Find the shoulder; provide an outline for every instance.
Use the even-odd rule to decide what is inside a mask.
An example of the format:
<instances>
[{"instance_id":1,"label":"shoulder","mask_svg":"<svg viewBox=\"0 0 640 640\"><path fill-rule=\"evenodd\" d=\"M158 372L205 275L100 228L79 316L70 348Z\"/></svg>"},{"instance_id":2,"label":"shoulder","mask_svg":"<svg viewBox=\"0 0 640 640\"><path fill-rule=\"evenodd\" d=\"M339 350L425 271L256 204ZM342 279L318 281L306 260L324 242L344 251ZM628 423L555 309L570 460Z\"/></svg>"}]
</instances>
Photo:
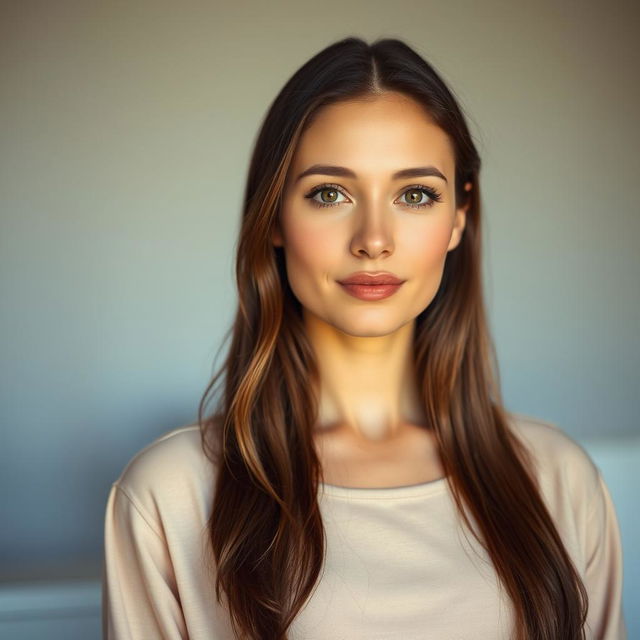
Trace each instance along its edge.
<instances>
[{"instance_id":1,"label":"shoulder","mask_svg":"<svg viewBox=\"0 0 640 640\"><path fill-rule=\"evenodd\" d=\"M509 426L532 454L536 473L548 501L558 503L568 501L577 509L587 508L600 490L600 471L586 450L577 440L570 436L559 426L554 423L523 414L508 413Z\"/></svg>"},{"instance_id":2,"label":"shoulder","mask_svg":"<svg viewBox=\"0 0 640 640\"><path fill-rule=\"evenodd\" d=\"M141 511L151 515L155 519L162 519L162 514L170 510L186 508L206 508L211 496L215 479L213 465L204 453L199 425L194 424L179 427L165 433L148 444L140 450L130 459L113 485L123 492Z\"/></svg>"}]
</instances>

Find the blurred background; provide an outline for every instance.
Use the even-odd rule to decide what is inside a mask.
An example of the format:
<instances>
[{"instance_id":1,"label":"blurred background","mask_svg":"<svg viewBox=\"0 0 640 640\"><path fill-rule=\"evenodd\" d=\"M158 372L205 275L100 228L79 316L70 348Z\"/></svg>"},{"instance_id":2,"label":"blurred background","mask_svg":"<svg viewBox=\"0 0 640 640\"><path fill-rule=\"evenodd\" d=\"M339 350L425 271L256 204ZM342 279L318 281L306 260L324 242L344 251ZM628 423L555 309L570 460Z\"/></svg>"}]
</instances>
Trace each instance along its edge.
<instances>
[{"instance_id":1,"label":"blurred background","mask_svg":"<svg viewBox=\"0 0 640 640\"><path fill-rule=\"evenodd\" d=\"M197 408L235 309L234 255L243 189L252 145L267 107L294 70L325 46L346 36L402 38L438 69L460 100L482 157L485 237L484 272L488 310L499 357L503 391L508 409L554 422L589 451L609 485L619 516L625 561L624 610L631 638L640 638L640 536L637 495L639 484L640 260L637 244L640 235L638 166L640 94L638 82L640 9L636 2L471 1L263 2L71 1L45 2L25 1L0 4L0 638L99 638L104 509L110 487L135 452L167 431L196 421Z\"/></svg>"}]
</instances>

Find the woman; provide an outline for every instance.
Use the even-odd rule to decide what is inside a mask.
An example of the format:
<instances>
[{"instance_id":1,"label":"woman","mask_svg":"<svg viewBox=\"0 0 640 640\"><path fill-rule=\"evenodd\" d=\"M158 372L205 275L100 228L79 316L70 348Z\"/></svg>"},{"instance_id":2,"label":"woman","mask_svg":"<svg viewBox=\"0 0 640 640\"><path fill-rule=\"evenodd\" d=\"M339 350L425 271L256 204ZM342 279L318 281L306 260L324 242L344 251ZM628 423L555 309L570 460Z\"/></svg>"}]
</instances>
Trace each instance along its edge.
<instances>
[{"instance_id":1,"label":"woman","mask_svg":"<svg viewBox=\"0 0 640 640\"><path fill-rule=\"evenodd\" d=\"M278 639L398 638L533 639L626 638L621 602L622 562L618 524L608 489L588 454L555 425L507 412L502 403L482 296L480 160L457 102L435 70L402 41L387 38L371 44L349 37L320 51L291 77L270 108L257 139L249 171L237 256L238 309L227 361L208 386L199 408L199 423L168 432L134 457L111 489L106 512L104 634L113 638ZM215 411L204 418L204 406L222 372L226 384Z\"/></svg>"}]
</instances>

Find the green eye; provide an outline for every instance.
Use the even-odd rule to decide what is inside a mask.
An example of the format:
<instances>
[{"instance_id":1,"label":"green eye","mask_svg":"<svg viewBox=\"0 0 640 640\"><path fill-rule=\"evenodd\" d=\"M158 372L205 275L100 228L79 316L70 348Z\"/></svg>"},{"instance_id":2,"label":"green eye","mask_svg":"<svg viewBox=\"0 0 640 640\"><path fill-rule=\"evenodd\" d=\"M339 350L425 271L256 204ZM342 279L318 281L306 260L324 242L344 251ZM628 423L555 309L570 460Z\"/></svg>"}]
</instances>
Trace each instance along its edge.
<instances>
[{"instance_id":1,"label":"green eye","mask_svg":"<svg viewBox=\"0 0 640 640\"><path fill-rule=\"evenodd\" d=\"M312 202L314 206L323 207L335 206L344 202L349 201L346 195L338 185L332 184L323 184L313 188L309 193L307 193L304 197ZM412 185L404 191L401 197L405 197L408 193L414 202L405 201L399 203L405 206L413 208L420 208L431 207L437 202L442 202L441 194L434 189L423 185ZM341 194L346 200L337 200ZM421 201L423 196L427 196L427 201ZM315 198L320 194L321 200ZM324 198L322 194L328 194Z\"/></svg>"},{"instance_id":2,"label":"green eye","mask_svg":"<svg viewBox=\"0 0 640 640\"><path fill-rule=\"evenodd\" d=\"M418 196L411 202L402 202L408 206L420 208L426 206L433 206L434 203L441 201L440 194L434 190L423 186L416 186L408 189L403 193L403 197L410 193L413 196ZM428 202L421 202L422 195L428 196L429 200Z\"/></svg>"},{"instance_id":3,"label":"green eye","mask_svg":"<svg viewBox=\"0 0 640 640\"><path fill-rule=\"evenodd\" d=\"M313 204L320 207L334 206L341 203L337 198L341 195L347 198L344 193L337 185L325 184L314 188L314 189L303 197L310 199ZM329 195L327 199L317 200L314 196L325 193Z\"/></svg>"}]
</instances>

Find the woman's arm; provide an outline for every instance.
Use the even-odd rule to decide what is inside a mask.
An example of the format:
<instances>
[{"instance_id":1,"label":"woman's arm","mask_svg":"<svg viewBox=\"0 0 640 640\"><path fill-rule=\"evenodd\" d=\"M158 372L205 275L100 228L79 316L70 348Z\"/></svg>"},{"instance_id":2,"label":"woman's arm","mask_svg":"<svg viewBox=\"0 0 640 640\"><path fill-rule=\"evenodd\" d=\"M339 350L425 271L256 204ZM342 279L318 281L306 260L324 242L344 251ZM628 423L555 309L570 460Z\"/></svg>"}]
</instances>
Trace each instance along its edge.
<instances>
[{"instance_id":1,"label":"woman's arm","mask_svg":"<svg viewBox=\"0 0 640 640\"><path fill-rule=\"evenodd\" d=\"M589 609L587 619L587 638L595 640L627 640L627 632L622 609L622 586L623 572L621 538L616 513L609 491L599 471L596 494L592 498L587 517L586 548L586 577L585 584L589 597Z\"/></svg>"},{"instance_id":2,"label":"woman's arm","mask_svg":"<svg viewBox=\"0 0 640 640\"><path fill-rule=\"evenodd\" d=\"M164 536L123 487L114 482L106 506L102 614L103 640L148 640L152 638L161 638L169 640L188 640L188 634L178 595L174 573Z\"/></svg>"}]
</instances>

